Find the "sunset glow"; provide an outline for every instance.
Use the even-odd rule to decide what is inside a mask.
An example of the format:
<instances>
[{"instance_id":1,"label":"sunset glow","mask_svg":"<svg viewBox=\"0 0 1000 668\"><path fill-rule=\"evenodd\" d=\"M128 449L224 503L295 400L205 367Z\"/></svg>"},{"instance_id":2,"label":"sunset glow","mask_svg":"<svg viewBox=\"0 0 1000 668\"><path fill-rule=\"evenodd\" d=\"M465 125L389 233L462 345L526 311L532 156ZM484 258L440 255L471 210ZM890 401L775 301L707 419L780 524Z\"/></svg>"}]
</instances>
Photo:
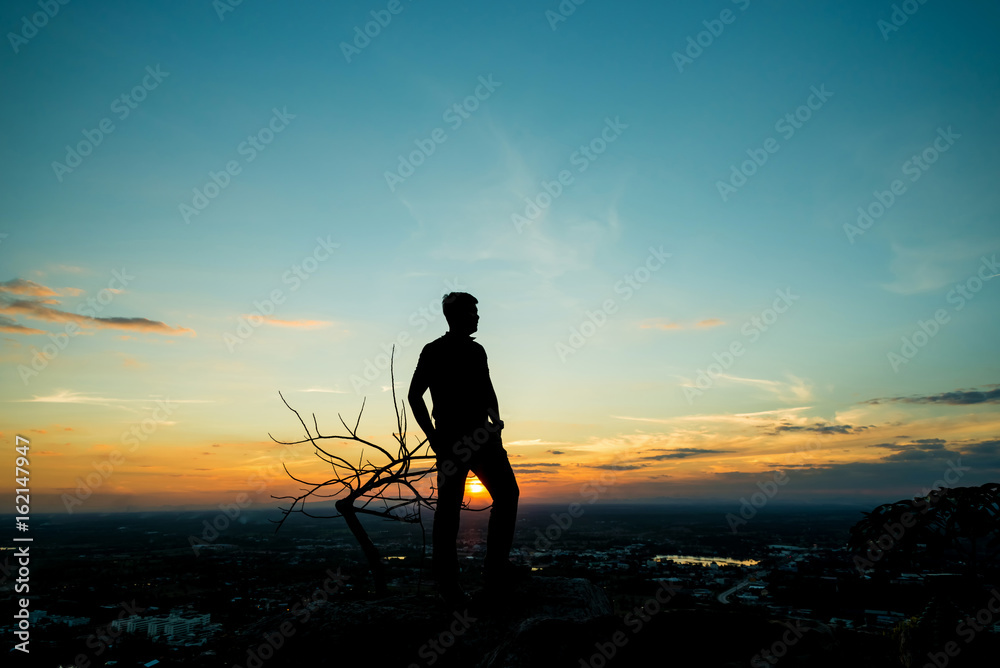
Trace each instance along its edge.
<instances>
[{"instance_id":1,"label":"sunset glow","mask_svg":"<svg viewBox=\"0 0 1000 668\"><path fill-rule=\"evenodd\" d=\"M466 484L468 492L474 496L477 496L485 493L485 488L479 480L474 476L470 476L467 480Z\"/></svg>"},{"instance_id":2,"label":"sunset glow","mask_svg":"<svg viewBox=\"0 0 1000 668\"><path fill-rule=\"evenodd\" d=\"M553 27L537 3L485 3L474 26L439 18L472 11L453 2L432 10L414 3L364 49L347 57L341 47L365 12L350 3L312 3L291 19L281 3L242 3L221 23L208 3L114 3L97 13L72 4L3 62L8 90L19 92L0 111L7 128L4 213L0 226L0 437L31 439L33 509L71 513L217 507L245 494L262 510L301 485L288 475L323 481L333 473L309 444L278 445L304 438L302 421L326 435L346 435L361 413L358 436L395 452L393 389L411 447L425 438L404 400L421 348L447 331L440 298L455 289L478 297L479 330L505 426L502 435L524 502L738 502L782 476L780 503L875 503L915 495L939 483L975 485L1000 478L999 229L996 181L998 43L988 22L943 3L928 3L900 29L884 36L877 25L889 8L856 1L773 7L732 2L735 21L695 57L681 55L709 17L699 4L647 3L634 17L614 3L587 3ZM321 446L350 462L380 462L381 452L357 442L324 440ZM5 25L17 27L26 8L8 6ZM484 487L470 476L467 493L488 503Z\"/></svg>"}]
</instances>

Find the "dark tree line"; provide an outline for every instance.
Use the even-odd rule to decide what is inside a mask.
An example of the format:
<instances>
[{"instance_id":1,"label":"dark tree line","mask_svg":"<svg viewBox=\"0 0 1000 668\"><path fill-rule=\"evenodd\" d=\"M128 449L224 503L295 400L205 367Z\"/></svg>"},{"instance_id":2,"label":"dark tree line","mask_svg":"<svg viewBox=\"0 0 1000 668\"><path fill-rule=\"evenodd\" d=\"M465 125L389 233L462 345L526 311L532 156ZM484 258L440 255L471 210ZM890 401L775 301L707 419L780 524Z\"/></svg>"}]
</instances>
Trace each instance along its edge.
<instances>
[{"instance_id":1,"label":"dark tree line","mask_svg":"<svg viewBox=\"0 0 1000 668\"><path fill-rule=\"evenodd\" d=\"M905 568L917 566L952 555L962 561L964 575L975 581L984 564L996 565L1000 547L1000 483L987 483L977 487L940 488L933 490L926 496L902 500L878 506L850 529L849 547L854 553L854 563L860 572L876 571L890 567Z\"/></svg>"}]
</instances>

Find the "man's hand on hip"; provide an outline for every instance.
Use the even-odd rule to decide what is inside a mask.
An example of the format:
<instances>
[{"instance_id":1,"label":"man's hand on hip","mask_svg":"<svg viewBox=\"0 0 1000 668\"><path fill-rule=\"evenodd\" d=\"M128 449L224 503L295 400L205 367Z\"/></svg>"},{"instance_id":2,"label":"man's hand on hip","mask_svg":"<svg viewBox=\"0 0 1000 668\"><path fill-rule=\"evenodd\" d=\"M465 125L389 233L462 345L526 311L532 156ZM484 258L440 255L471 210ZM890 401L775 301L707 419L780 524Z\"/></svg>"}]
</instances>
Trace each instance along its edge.
<instances>
[{"instance_id":1,"label":"man's hand on hip","mask_svg":"<svg viewBox=\"0 0 1000 668\"><path fill-rule=\"evenodd\" d=\"M437 456L439 452L439 445L437 442L438 434L436 429L431 431L431 432L427 434L427 441L429 445L432 452Z\"/></svg>"},{"instance_id":2,"label":"man's hand on hip","mask_svg":"<svg viewBox=\"0 0 1000 668\"><path fill-rule=\"evenodd\" d=\"M491 423L492 430L497 432L501 431L504 427L504 422L500 418L498 413L491 409L492 410L488 410L488 415L490 419Z\"/></svg>"}]
</instances>

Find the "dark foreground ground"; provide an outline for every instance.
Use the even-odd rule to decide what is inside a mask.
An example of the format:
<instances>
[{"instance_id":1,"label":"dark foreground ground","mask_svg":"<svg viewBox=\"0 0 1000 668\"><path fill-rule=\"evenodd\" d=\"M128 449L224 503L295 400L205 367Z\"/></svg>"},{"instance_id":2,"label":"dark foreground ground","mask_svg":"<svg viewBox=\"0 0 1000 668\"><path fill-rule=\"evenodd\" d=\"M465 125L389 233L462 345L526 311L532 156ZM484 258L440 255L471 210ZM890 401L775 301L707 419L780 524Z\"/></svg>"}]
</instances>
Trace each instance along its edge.
<instances>
[{"instance_id":1,"label":"dark foreground ground","mask_svg":"<svg viewBox=\"0 0 1000 668\"><path fill-rule=\"evenodd\" d=\"M9 650L17 640L7 631L10 665L132 668L143 665L242 668L354 665L420 667L770 666L951 667L993 665L1000 652L999 634L987 627L970 635L956 633L956 622L985 608L996 585L996 565L972 580L952 572L958 565L939 560L924 572L881 572L875 577L859 577L844 548L848 528L862 516L857 508L768 508L734 533L724 520L729 508L593 506L567 526L564 507L526 507L520 512L514 558L536 569L531 579L491 601L479 594L468 608L449 609L428 590L424 536L419 527L390 522L365 523L389 570L389 595L377 597L358 545L340 521L295 517L275 534L274 511L244 512L223 523L218 512L39 516L34 518L29 600L32 613L30 655ZM464 515L460 546L468 590L477 592L487 513ZM172 637L120 632L112 622L135 612L142 618L201 618L190 634ZM0 606L12 613L20 596L12 550L0 552ZM708 566L677 563L657 557L675 554L724 558L746 563Z\"/></svg>"}]
</instances>

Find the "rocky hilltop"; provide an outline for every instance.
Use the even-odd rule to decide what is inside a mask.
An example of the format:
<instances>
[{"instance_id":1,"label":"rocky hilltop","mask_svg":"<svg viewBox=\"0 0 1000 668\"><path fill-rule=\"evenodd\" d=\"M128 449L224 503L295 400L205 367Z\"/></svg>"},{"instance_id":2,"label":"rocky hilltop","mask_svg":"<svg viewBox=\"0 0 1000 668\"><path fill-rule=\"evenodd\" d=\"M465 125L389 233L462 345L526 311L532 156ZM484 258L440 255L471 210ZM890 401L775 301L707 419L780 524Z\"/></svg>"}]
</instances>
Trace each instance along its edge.
<instances>
[{"instance_id":1,"label":"rocky hilltop","mask_svg":"<svg viewBox=\"0 0 1000 668\"><path fill-rule=\"evenodd\" d=\"M511 590L502 602L474 597L470 606L452 610L431 594L395 596L369 600L316 602L307 611L285 612L263 619L240 631L234 645L255 648L239 656L225 657L228 665L242 668L357 665L384 668L450 668L602 668L606 666L691 666L695 667L800 666L885 666L886 640L811 623L770 620L758 614L697 609L665 587L634 608L615 611L604 591L583 578L535 577ZM760 652L775 649L783 658L768 657Z\"/></svg>"}]
</instances>

